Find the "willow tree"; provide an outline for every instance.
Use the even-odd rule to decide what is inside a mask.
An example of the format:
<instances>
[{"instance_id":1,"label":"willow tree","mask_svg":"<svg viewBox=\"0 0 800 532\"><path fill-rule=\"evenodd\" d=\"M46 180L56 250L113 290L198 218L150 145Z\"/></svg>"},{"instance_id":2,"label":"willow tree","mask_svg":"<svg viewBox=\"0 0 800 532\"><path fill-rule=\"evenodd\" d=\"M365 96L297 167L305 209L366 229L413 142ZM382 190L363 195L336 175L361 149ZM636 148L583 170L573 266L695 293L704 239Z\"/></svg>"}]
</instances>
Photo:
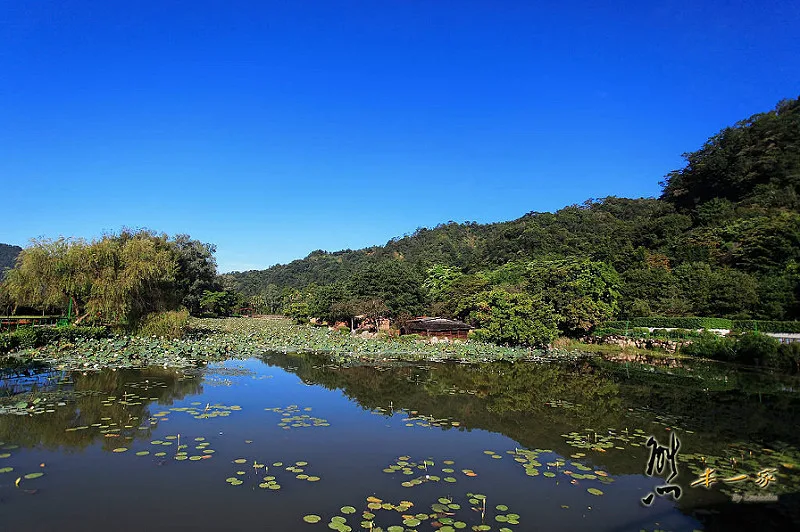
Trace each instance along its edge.
<instances>
[{"instance_id":1,"label":"willow tree","mask_svg":"<svg viewBox=\"0 0 800 532\"><path fill-rule=\"evenodd\" d=\"M133 323L150 312L177 308L179 303L175 293L175 274L177 267L175 255L165 235L160 235L143 230L135 233L124 231L118 236L106 235L88 248L87 260L92 280L90 295L86 303L86 309L89 315L104 321Z\"/></svg>"},{"instance_id":2,"label":"willow tree","mask_svg":"<svg viewBox=\"0 0 800 532\"><path fill-rule=\"evenodd\" d=\"M30 246L24 249L17 258L15 267L7 272L4 287L15 306L27 306L45 310L66 308L71 296L78 310L89 297L91 282L86 266L85 255L88 245L84 240L63 238L55 239L33 239Z\"/></svg>"},{"instance_id":3,"label":"willow tree","mask_svg":"<svg viewBox=\"0 0 800 532\"><path fill-rule=\"evenodd\" d=\"M108 323L134 323L150 312L177 308L181 300L175 288L176 254L166 235L161 235L145 230L134 231L124 230L118 235L108 234L90 243L80 239L37 239L20 253L15 267L7 273L4 286L16 306L26 306L47 310L65 310L71 298L79 318Z\"/></svg>"}]
</instances>

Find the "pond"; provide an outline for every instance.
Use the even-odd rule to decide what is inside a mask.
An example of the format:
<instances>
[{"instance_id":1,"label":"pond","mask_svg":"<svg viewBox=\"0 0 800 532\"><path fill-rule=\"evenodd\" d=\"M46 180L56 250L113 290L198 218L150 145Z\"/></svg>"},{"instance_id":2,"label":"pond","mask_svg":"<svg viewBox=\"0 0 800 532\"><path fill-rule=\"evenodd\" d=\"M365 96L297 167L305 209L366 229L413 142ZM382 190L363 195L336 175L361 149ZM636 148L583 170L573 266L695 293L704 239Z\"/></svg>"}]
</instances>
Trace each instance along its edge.
<instances>
[{"instance_id":1,"label":"pond","mask_svg":"<svg viewBox=\"0 0 800 532\"><path fill-rule=\"evenodd\" d=\"M260 358L228 361L194 369L103 370L86 373L17 368L6 372L0 384L0 529L5 530L281 530L516 530L618 530L787 529L798 517L800 414L797 379L709 364L618 363L589 358L562 364L525 362L484 364L430 363L340 366L319 355L270 354ZM667 449L647 472L656 443ZM656 486L679 486L679 499L674 492L656 493Z\"/></svg>"}]
</instances>

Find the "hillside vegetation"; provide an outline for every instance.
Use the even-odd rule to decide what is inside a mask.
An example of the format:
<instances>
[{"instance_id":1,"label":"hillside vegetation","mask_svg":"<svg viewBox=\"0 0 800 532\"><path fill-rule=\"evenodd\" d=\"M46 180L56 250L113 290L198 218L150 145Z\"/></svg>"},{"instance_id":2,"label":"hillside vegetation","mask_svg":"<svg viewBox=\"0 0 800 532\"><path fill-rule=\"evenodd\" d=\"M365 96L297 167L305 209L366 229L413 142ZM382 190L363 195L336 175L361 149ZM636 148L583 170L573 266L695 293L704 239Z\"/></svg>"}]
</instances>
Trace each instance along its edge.
<instances>
[{"instance_id":1,"label":"hillside vegetation","mask_svg":"<svg viewBox=\"0 0 800 532\"><path fill-rule=\"evenodd\" d=\"M22 250L22 247L0 243L0 280L4 276L5 270L13 268L17 257Z\"/></svg>"},{"instance_id":2,"label":"hillside vegetation","mask_svg":"<svg viewBox=\"0 0 800 532\"><path fill-rule=\"evenodd\" d=\"M516 220L490 224L449 222L394 239L383 246L334 252L314 251L304 259L258 271L236 272L222 276L225 284L248 297L254 310L339 319L357 312L389 315L397 318L424 313L463 318L487 333L492 340L514 343L543 343L560 333L573 334L585 331L604 320L642 316L714 316L738 319L796 320L800 314L800 98L780 102L774 110L752 116L715 134L697 151L685 154L686 166L665 176L661 198L601 198L566 207L554 213L531 212Z\"/></svg>"}]
</instances>

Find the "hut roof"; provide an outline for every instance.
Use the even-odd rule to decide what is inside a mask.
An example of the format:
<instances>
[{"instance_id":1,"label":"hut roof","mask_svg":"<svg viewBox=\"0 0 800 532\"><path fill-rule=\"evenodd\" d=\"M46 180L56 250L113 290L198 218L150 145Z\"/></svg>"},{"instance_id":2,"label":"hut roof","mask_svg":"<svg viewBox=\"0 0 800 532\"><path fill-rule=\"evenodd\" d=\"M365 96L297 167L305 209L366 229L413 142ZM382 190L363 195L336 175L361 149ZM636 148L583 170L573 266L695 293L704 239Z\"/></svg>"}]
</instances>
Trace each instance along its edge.
<instances>
[{"instance_id":1,"label":"hut roof","mask_svg":"<svg viewBox=\"0 0 800 532\"><path fill-rule=\"evenodd\" d=\"M406 328L409 330L422 330L435 332L442 331L469 330L473 328L467 324L460 321L436 317L431 317L427 318L419 318L411 320L406 323Z\"/></svg>"}]
</instances>

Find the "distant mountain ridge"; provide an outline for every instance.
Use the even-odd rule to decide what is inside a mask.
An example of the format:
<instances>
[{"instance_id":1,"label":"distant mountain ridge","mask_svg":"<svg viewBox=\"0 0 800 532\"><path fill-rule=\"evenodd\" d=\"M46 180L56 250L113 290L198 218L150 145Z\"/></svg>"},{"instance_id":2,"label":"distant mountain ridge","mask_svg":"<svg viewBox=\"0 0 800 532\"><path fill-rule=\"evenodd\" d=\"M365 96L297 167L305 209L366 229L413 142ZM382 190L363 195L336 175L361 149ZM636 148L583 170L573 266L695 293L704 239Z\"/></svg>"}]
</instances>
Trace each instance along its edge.
<instances>
[{"instance_id":1,"label":"distant mountain ridge","mask_svg":"<svg viewBox=\"0 0 800 532\"><path fill-rule=\"evenodd\" d=\"M19 246L0 243L0 279L3 275L3 272L7 269L13 268L17 257L22 250Z\"/></svg>"}]
</instances>

